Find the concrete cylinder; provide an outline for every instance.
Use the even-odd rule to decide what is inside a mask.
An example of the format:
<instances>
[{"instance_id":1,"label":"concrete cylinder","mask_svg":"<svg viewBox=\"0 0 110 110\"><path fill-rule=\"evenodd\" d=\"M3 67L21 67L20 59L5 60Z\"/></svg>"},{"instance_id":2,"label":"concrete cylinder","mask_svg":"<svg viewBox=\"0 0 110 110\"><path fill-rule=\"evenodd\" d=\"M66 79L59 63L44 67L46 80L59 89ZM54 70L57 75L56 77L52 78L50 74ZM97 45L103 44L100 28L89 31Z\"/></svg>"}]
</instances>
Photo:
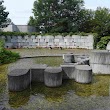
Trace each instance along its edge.
<instances>
[{"instance_id":1,"label":"concrete cylinder","mask_svg":"<svg viewBox=\"0 0 110 110\"><path fill-rule=\"evenodd\" d=\"M31 75L32 79L31 77L32 82L44 82L44 70L46 69L47 65L46 64L42 64L38 65L40 64L36 65L38 64L34 65L31 67Z\"/></svg>"},{"instance_id":2,"label":"concrete cylinder","mask_svg":"<svg viewBox=\"0 0 110 110\"><path fill-rule=\"evenodd\" d=\"M93 51L90 56L90 63L95 64L110 64L110 59L109 61L110 57L110 52L104 51Z\"/></svg>"},{"instance_id":3,"label":"concrete cylinder","mask_svg":"<svg viewBox=\"0 0 110 110\"><path fill-rule=\"evenodd\" d=\"M92 70L90 66L86 65L79 65L75 66L76 71L75 69L76 74L75 77L75 81L79 83L90 83L92 80Z\"/></svg>"},{"instance_id":4,"label":"concrete cylinder","mask_svg":"<svg viewBox=\"0 0 110 110\"><path fill-rule=\"evenodd\" d=\"M74 63L75 62L74 55L72 54L63 54L64 63Z\"/></svg>"},{"instance_id":5,"label":"concrete cylinder","mask_svg":"<svg viewBox=\"0 0 110 110\"><path fill-rule=\"evenodd\" d=\"M90 56L90 65L92 68L93 73L96 74L110 74L110 68L109 70L110 66L110 52L109 52L105 50L96 50L98 51L93 51Z\"/></svg>"},{"instance_id":6,"label":"concrete cylinder","mask_svg":"<svg viewBox=\"0 0 110 110\"><path fill-rule=\"evenodd\" d=\"M12 70L8 75L8 89L11 91L21 91L25 89L29 86L31 82L30 81L30 70L28 69L14 69L16 70Z\"/></svg>"},{"instance_id":7,"label":"concrete cylinder","mask_svg":"<svg viewBox=\"0 0 110 110\"><path fill-rule=\"evenodd\" d=\"M57 87L62 85L62 71L61 67L47 67L44 72L44 82L46 86L51 87Z\"/></svg>"},{"instance_id":8,"label":"concrete cylinder","mask_svg":"<svg viewBox=\"0 0 110 110\"><path fill-rule=\"evenodd\" d=\"M98 64L91 64L92 70L93 73L96 74L110 74L110 65Z\"/></svg>"}]
</instances>

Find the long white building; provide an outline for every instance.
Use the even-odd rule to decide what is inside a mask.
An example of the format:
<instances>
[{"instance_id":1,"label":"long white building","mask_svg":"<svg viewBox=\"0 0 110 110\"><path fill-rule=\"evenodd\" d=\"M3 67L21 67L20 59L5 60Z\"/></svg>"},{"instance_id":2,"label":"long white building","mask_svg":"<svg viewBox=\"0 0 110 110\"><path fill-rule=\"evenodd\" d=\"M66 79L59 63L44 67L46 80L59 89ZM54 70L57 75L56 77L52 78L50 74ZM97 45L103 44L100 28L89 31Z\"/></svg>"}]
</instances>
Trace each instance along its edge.
<instances>
[{"instance_id":1,"label":"long white building","mask_svg":"<svg viewBox=\"0 0 110 110\"><path fill-rule=\"evenodd\" d=\"M1 38L5 40L5 47L8 48L30 48L45 47L50 47L54 48L55 47L70 48L78 48L93 49L93 45L94 41L93 39L93 35L83 36L75 35L69 36L69 35L64 37L60 35L54 36L50 35L44 36L39 35L37 36L23 36L25 37L19 36L1 36Z\"/></svg>"},{"instance_id":2,"label":"long white building","mask_svg":"<svg viewBox=\"0 0 110 110\"><path fill-rule=\"evenodd\" d=\"M1 28L2 31L5 32L36 32L36 28L32 26L24 25L16 25L13 23L10 24L6 27L5 28Z\"/></svg>"}]
</instances>

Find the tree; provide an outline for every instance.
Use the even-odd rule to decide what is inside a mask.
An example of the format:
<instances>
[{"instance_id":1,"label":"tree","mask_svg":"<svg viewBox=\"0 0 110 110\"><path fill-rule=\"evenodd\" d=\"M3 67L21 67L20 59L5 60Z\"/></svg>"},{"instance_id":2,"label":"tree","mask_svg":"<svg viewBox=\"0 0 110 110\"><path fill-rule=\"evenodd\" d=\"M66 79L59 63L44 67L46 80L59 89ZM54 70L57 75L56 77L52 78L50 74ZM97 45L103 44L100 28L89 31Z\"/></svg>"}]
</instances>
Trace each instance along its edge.
<instances>
[{"instance_id":1,"label":"tree","mask_svg":"<svg viewBox=\"0 0 110 110\"><path fill-rule=\"evenodd\" d=\"M7 19L9 12L4 11L7 9L3 6L3 2L5 1L0 1L0 28L2 28L8 26L8 25L11 21L8 17Z\"/></svg>"},{"instance_id":2,"label":"tree","mask_svg":"<svg viewBox=\"0 0 110 110\"><path fill-rule=\"evenodd\" d=\"M95 29L94 27L93 31L98 33L100 36L104 36L110 34L110 10L108 8L104 8L98 7L96 11L95 12L94 21L96 24Z\"/></svg>"},{"instance_id":3,"label":"tree","mask_svg":"<svg viewBox=\"0 0 110 110\"><path fill-rule=\"evenodd\" d=\"M85 9L81 12L83 13L82 22L81 20L81 25L79 25L79 31L89 33L89 32L93 32L93 30L96 25L94 18L94 16L95 12L93 10Z\"/></svg>"},{"instance_id":4,"label":"tree","mask_svg":"<svg viewBox=\"0 0 110 110\"><path fill-rule=\"evenodd\" d=\"M39 29L44 31L45 32L65 32L78 31L79 25L81 23L82 15L83 4L83 0L36 0L34 3L33 14L34 12L34 25L33 22L32 18L30 18L29 23L32 23L30 24L37 26L35 27L39 27Z\"/></svg>"},{"instance_id":5,"label":"tree","mask_svg":"<svg viewBox=\"0 0 110 110\"><path fill-rule=\"evenodd\" d=\"M30 18L28 24L30 26L34 26L35 24L35 20L32 15L31 17L30 15Z\"/></svg>"}]
</instances>

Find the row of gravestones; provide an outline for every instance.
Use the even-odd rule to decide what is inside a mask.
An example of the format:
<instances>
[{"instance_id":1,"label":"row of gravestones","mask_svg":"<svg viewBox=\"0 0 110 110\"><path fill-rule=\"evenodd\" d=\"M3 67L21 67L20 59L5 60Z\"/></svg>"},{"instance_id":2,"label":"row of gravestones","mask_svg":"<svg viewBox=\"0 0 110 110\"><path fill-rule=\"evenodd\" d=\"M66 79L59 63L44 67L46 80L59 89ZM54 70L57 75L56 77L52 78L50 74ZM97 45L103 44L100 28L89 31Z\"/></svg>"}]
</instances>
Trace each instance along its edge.
<instances>
[{"instance_id":1,"label":"row of gravestones","mask_svg":"<svg viewBox=\"0 0 110 110\"><path fill-rule=\"evenodd\" d=\"M68 47L73 48L82 48L93 49L93 37L92 35L86 36L77 36L79 35L68 36L62 37L64 36L42 36L38 35L40 36L35 37L37 36L23 36L25 37L17 36L18 37L14 36L13 37L7 36L9 37L2 36L3 39L6 39L5 47L10 48L14 47L17 48L36 48L36 46L47 47L52 46L52 47L56 46L60 46L66 48L64 47L70 48Z\"/></svg>"},{"instance_id":2,"label":"row of gravestones","mask_svg":"<svg viewBox=\"0 0 110 110\"><path fill-rule=\"evenodd\" d=\"M64 64L63 64L59 67L48 67L46 64L42 65L34 65L29 69L16 69L12 71L8 74L8 87L10 91L21 91L25 89L30 85L31 85L31 82L44 82L45 85L49 87L57 87L62 85L62 80L65 79L74 79L76 82L81 83L90 83L92 80L92 70L90 66L88 65L89 63L89 58L88 58L84 56L77 62L75 62L75 59L73 54L66 54L63 56L64 60Z\"/></svg>"}]
</instances>

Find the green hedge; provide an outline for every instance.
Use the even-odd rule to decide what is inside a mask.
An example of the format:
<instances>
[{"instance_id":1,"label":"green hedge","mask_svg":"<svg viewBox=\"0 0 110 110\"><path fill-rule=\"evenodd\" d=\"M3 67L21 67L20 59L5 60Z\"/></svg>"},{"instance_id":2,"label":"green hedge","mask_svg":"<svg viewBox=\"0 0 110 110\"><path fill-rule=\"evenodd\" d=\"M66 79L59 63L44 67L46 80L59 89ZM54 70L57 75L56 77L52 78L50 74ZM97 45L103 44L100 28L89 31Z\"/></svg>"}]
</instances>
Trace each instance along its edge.
<instances>
[{"instance_id":1,"label":"green hedge","mask_svg":"<svg viewBox=\"0 0 110 110\"><path fill-rule=\"evenodd\" d=\"M106 47L108 43L110 40L110 36L105 36L101 38L101 39L97 44L97 48L100 49L106 49Z\"/></svg>"},{"instance_id":2,"label":"green hedge","mask_svg":"<svg viewBox=\"0 0 110 110\"><path fill-rule=\"evenodd\" d=\"M39 33L30 33L18 32L0 32L0 36L19 36L32 35L39 35Z\"/></svg>"},{"instance_id":3,"label":"green hedge","mask_svg":"<svg viewBox=\"0 0 110 110\"><path fill-rule=\"evenodd\" d=\"M8 50L5 50L4 47L4 41L2 40L0 40L0 66L1 64L5 64L9 63L14 62L19 58L20 58L20 55L17 53L12 52Z\"/></svg>"},{"instance_id":4,"label":"green hedge","mask_svg":"<svg viewBox=\"0 0 110 110\"><path fill-rule=\"evenodd\" d=\"M4 42L1 38L0 41L0 53L4 48Z\"/></svg>"},{"instance_id":5,"label":"green hedge","mask_svg":"<svg viewBox=\"0 0 110 110\"><path fill-rule=\"evenodd\" d=\"M8 50L5 50L5 49L1 52L0 53L0 64L5 64L14 62L21 57L18 55L20 54L12 52Z\"/></svg>"},{"instance_id":6,"label":"green hedge","mask_svg":"<svg viewBox=\"0 0 110 110\"><path fill-rule=\"evenodd\" d=\"M72 33L74 32L66 33L43 33L41 34L36 32L32 33L28 33L18 32L0 32L0 36L20 36L31 35L29 36L33 35L37 35L35 36L39 35L43 35L41 36L48 35L54 35L52 36L60 35L64 36L68 35L72 36L73 35L77 35L86 36L91 34L95 34L93 33L86 33L82 32Z\"/></svg>"}]
</instances>

